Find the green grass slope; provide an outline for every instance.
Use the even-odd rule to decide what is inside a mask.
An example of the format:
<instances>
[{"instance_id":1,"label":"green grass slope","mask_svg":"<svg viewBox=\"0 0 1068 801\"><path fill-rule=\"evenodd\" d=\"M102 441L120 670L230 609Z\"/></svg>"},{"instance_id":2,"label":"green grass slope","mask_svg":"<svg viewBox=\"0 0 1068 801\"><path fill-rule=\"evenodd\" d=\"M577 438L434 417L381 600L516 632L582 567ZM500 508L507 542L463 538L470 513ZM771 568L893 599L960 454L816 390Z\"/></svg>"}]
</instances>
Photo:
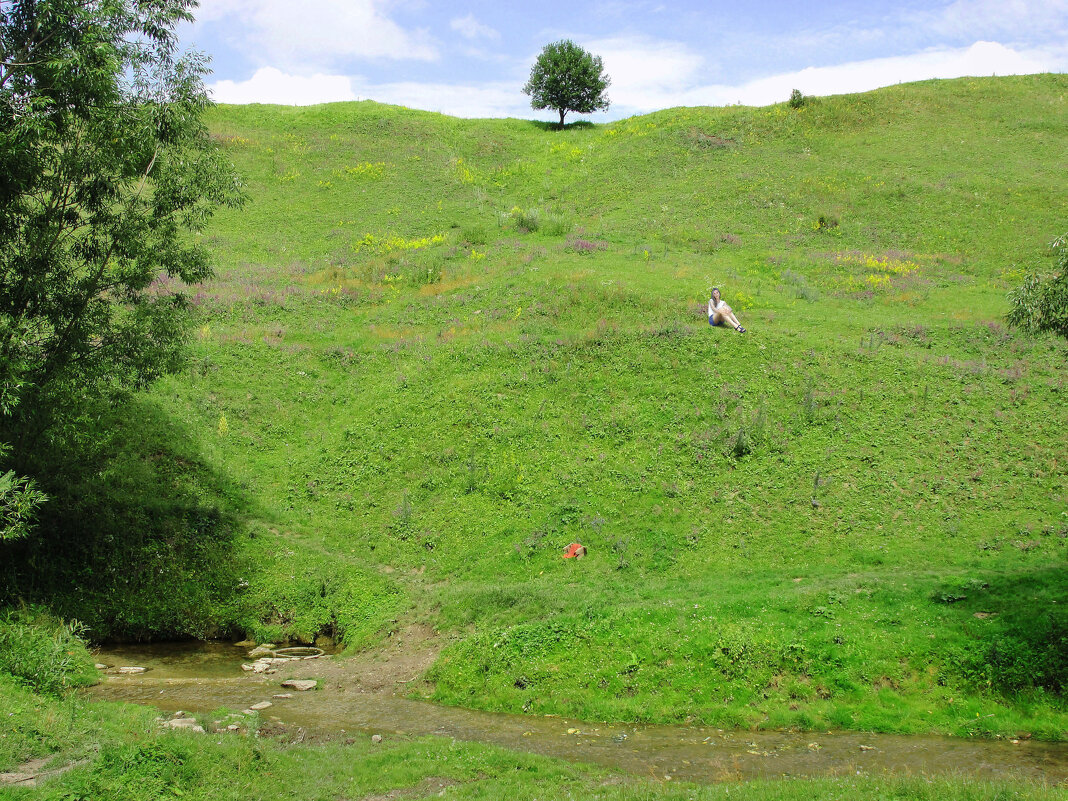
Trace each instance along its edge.
<instances>
[{"instance_id":1,"label":"green grass slope","mask_svg":"<svg viewBox=\"0 0 1068 801\"><path fill-rule=\"evenodd\" d=\"M431 622L453 640L418 692L448 703L587 718L967 733L1068 735L1068 683L1067 343L1005 329L1006 294L1029 268L1048 264L1047 243L1068 228L1068 75L926 82L815 101L804 107L674 109L605 125L578 125L561 132L523 120L468 121L365 102L302 108L218 107L210 128L246 178L250 205L220 215L203 235L219 257L218 279L194 291L200 314L194 367L157 388L155 402L201 441L206 465L237 482L248 501L239 598L220 616L265 638L335 631L358 647L413 618ZM750 333L709 328L703 310L711 284L719 285ZM560 558L572 540L589 547L585 560Z\"/></svg>"}]
</instances>

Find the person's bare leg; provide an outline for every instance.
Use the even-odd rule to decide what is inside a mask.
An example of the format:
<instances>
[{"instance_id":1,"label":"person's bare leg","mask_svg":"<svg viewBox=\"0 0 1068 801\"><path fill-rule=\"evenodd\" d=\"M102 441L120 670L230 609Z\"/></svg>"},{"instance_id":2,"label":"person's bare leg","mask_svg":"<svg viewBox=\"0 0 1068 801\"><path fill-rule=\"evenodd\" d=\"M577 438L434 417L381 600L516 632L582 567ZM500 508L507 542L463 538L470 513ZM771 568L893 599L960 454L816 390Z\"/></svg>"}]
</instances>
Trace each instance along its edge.
<instances>
[{"instance_id":1,"label":"person's bare leg","mask_svg":"<svg viewBox=\"0 0 1068 801\"><path fill-rule=\"evenodd\" d=\"M722 310L718 310L714 316L719 324L727 323L737 330L738 329L743 328L740 323L729 306L725 306Z\"/></svg>"}]
</instances>

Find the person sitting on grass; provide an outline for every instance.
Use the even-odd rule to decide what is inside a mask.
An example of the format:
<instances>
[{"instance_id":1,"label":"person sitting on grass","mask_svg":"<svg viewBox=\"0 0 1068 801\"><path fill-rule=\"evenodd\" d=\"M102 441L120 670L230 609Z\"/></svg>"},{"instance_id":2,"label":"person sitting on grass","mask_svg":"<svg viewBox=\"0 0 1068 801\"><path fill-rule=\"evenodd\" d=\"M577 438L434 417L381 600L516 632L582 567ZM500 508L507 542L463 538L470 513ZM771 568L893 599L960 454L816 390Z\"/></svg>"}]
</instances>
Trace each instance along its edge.
<instances>
[{"instance_id":1,"label":"person sitting on grass","mask_svg":"<svg viewBox=\"0 0 1068 801\"><path fill-rule=\"evenodd\" d=\"M709 324L713 326L729 324L738 332L743 333L747 330L740 324L729 305L722 300L719 288L713 287L711 290L711 296L708 305Z\"/></svg>"}]
</instances>

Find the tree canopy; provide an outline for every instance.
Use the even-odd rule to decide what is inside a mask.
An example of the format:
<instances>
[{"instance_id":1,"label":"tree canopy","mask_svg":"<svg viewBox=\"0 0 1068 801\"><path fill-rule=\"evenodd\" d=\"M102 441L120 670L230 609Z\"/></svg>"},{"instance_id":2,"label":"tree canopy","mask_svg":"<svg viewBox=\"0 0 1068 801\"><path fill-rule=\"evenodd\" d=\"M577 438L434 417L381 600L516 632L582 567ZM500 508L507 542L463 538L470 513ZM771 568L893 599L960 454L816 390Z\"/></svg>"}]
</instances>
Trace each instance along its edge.
<instances>
[{"instance_id":1,"label":"tree canopy","mask_svg":"<svg viewBox=\"0 0 1068 801\"><path fill-rule=\"evenodd\" d=\"M562 40L546 45L532 67L529 79L522 91L531 96L531 105L536 110L551 108L559 112L561 129L567 112L587 113L608 109L610 102L605 92L610 84L610 78L605 74L601 57L593 55L570 40Z\"/></svg>"},{"instance_id":2,"label":"tree canopy","mask_svg":"<svg viewBox=\"0 0 1068 801\"><path fill-rule=\"evenodd\" d=\"M202 55L177 53L176 25L190 19L195 0L0 0L0 379L5 387L0 410L0 442L11 446L9 461L18 468L44 431L86 398L104 399L144 385L178 365L187 330L187 309L180 285L204 280L212 273L207 254L194 235L218 205L241 201L236 173L211 140L200 115L211 104L202 81L208 67Z\"/></svg>"}]
</instances>

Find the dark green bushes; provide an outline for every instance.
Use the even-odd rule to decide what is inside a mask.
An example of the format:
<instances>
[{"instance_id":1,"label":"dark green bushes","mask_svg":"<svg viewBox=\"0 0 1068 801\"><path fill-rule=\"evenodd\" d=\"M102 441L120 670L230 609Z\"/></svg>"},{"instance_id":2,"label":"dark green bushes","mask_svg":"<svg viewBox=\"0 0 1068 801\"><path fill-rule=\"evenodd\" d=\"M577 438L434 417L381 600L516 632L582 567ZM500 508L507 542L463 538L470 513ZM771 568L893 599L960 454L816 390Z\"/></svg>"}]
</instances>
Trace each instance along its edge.
<instances>
[{"instance_id":1,"label":"dark green bushes","mask_svg":"<svg viewBox=\"0 0 1068 801\"><path fill-rule=\"evenodd\" d=\"M1068 615L1060 610L1012 620L998 626L994 633L972 644L960 661L962 673L976 685L1006 694L1034 691L1062 694L1068 686Z\"/></svg>"},{"instance_id":2,"label":"dark green bushes","mask_svg":"<svg viewBox=\"0 0 1068 801\"><path fill-rule=\"evenodd\" d=\"M134 403L100 414L87 436L57 436L48 448L39 448L26 468L50 498L40 507L34 535L11 542L0 542L0 604L26 602L47 604L56 614L83 621L92 639L206 636L217 632L221 610L237 589L240 569L231 552L239 526L234 509L241 504L238 493L203 462L188 434L148 403Z\"/></svg>"}]
</instances>

